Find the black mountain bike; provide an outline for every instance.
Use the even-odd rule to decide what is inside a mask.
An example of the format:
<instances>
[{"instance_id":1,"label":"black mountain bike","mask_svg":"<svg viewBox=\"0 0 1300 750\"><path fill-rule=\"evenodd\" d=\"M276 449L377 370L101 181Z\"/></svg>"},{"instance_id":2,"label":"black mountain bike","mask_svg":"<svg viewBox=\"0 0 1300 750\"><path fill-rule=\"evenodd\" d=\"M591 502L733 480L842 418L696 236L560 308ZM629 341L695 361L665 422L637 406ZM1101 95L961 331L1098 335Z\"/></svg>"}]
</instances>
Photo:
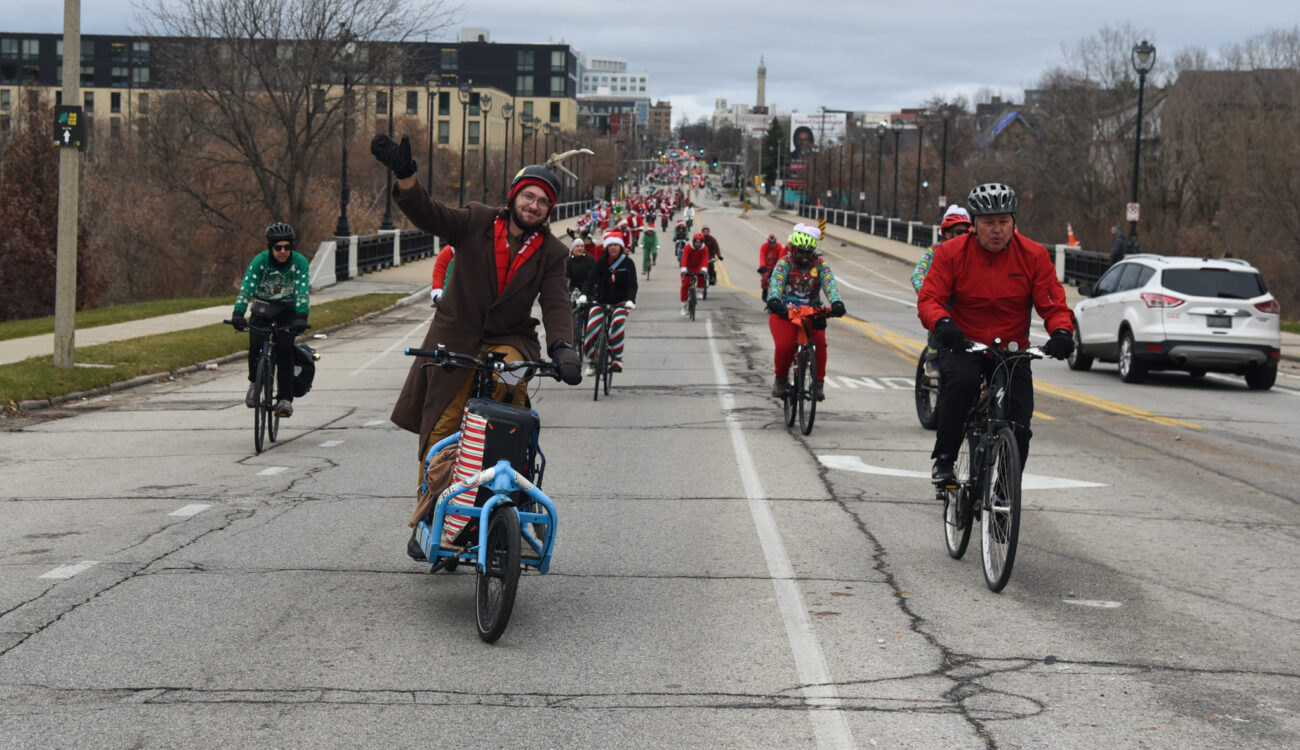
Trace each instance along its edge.
<instances>
[{"instance_id":1,"label":"black mountain bike","mask_svg":"<svg viewBox=\"0 0 1300 750\"><path fill-rule=\"evenodd\" d=\"M812 388L816 373L816 343L813 337L814 321L828 317L830 308L814 308L810 306L797 306L790 309L797 312L796 317L791 320L800 326L797 345L782 403L784 420L787 427L792 426L797 417L802 435L810 435L814 424L817 402Z\"/></svg>"},{"instance_id":2,"label":"black mountain bike","mask_svg":"<svg viewBox=\"0 0 1300 750\"><path fill-rule=\"evenodd\" d=\"M613 371L613 356L609 348L610 335L614 305L602 305L605 311L595 343L594 353L590 363L594 370L594 381L593 400L598 400L602 390L605 396L609 395Z\"/></svg>"},{"instance_id":3,"label":"black mountain bike","mask_svg":"<svg viewBox=\"0 0 1300 750\"><path fill-rule=\"evenodd\" d=\"M686 275L690 282L688 288L687 295L688 297L687 301L688 317L693 322L696 318L696 310L700 293L698 286L699 280L706 277L705 273L701 272L691 272ZM707 280L704 289L705 296L707 293Z\"/></svg>"},{"instance_id":4,"label":"black mountain bike","mask_svg":"<svg viewBox=\"0 0 1300 750\"><path fill-rule=\"evenodd\" d=\"M267 439L273 443L277 440L280 417L275 413L274 389L276 381L273 344L276 331L279 330L276 326L264 327L248 322L246 326L248 330L265 334L266 338L257 357L254 373L254 387L255 401L253 406L254 420L254 441L256 453L260 454ZM225 319L223 323L233 326L233 322Z\"/></svg>"},{"instance_id":5,"label":"black mountain bike","mask_svg":"<svg viewBox=\"0 0 1300 750\"><path fill-rule=\"evenodd\" d=\"M982 565L986 584L994 592L1000 592L1009 581L1017 548L1021 511L1021 460L1012 422L1006 418L1006 396L1014 367L1018 361L1043 358L1046 354L1036 346L1019 352L1014 341L1005 349L997 348L1001 340L995 340L994 348L968 341L967 351L982 354L998 360L991 377L983 379L980 395L965 421L962 440L954 466L957 481L948 485L936 485L937 498L943 502L945 540L949 556L959 560L966 551L974 521L981 520Z\"/></svg>"}]
</instances>

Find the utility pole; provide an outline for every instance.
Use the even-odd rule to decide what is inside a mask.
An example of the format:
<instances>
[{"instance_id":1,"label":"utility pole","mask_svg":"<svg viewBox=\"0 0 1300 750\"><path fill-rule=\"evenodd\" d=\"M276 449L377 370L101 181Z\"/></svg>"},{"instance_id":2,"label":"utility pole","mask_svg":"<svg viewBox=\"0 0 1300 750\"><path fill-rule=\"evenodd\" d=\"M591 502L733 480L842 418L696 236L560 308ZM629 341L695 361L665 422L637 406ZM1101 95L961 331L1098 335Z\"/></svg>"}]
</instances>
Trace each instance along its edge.
<instances>
[{"instance_id":1,"label":"utility pole","mask_svg":"<svg viewBox=\"0 0 1300 750\"><path fill-rule=\"evenodd\" d=\"M59 150L59 187L56 256L55 321L53 360L55 367L68 368L74 367L77 254L77 241L79 182L79 144L71 144L65 136ZM64 0L63 61L63 79L62 86L64 101L73 109L71 126L82 127L79 103L81 95L79 87L81 58L80 49L80 0Z\"/></svg>"}]
</instances>

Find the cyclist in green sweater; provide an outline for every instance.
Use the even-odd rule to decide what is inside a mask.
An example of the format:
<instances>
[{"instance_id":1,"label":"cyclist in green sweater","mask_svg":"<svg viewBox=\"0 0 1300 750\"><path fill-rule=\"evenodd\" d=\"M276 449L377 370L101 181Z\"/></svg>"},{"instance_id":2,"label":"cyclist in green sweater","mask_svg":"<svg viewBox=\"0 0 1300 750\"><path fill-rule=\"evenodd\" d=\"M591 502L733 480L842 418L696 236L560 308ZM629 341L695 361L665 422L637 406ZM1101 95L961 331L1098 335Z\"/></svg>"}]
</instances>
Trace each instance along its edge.
<instances>
[{"instance_id":1,"label":"cyclist in green sweater","mask_svg":"<svg viewBox=\"0 0 1300 750\"><path fill-rule=\"evenodd\" d=\"M648 269L652 267L657 261L658 238L653 224L647 224L644 230L641 240L643 252L643 268Z\"/></svg>"},{"instance_id":2,"label":"cyclist in green sweater","mask_svg":"<svg viewBox=\"0 0 1300 750\"><path fill-rule=\"evenodd\" d=\"M291 225L277 221L266 229L267 250L257 255L247 268L235 303L231 321L237 330L245 330L250 322L258 327L274 327L276 334L273 342L277 389L275 413L283 419L293 415L293 354L295 337L308 328L309 302L309 264L305 256L293 250L295 233ZM254 383L257 357L267 334L254 330L250 334L248 357L250 386L245 401L247 407L255 406Z\"/></svg>"}]
</instances>

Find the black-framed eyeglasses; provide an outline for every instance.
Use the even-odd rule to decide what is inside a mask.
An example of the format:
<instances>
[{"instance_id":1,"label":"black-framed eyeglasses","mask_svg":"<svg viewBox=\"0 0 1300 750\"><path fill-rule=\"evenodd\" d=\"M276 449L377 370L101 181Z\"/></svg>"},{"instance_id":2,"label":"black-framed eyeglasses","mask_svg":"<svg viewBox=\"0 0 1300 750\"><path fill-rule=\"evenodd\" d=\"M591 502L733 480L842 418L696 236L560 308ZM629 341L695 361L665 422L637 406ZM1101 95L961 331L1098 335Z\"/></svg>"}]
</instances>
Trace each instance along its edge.
<instances>
[{"instance_id":1,"label":"black-framed eyeglasses","mask_svg":"<svg viewBox=\"0 0 1300 750\"><path fill-rule=\"evenodd\" d=\"M278 243L273 246L274 249L278 251L281 250L289 250L292 248L291 244L285 243Z\"/></svg>"}]
</instances>

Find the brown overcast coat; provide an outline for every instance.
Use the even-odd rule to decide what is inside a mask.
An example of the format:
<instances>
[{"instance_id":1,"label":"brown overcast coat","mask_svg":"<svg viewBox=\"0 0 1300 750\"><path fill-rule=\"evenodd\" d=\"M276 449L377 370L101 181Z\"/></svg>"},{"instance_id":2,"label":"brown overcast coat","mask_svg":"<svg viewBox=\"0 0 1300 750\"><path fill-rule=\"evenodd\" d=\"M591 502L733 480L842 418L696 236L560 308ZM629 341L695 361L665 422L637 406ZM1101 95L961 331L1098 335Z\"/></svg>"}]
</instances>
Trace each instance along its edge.
<instances>
[{"instance_id":1,"label":"brown overcast coat","mask_svg":"<svg viewBox=\"0 0 1300 750\"><path fill-rule=\"evenodd\" d=\"M518 270L498 299L492 223L503 209L473 202L464 208L452 208L428 197L425 188L417 183L411 190L393 189L396 203L415 226L456 247L456 262L437 312L421 346L429 349L443 343L450 351L477 355L485 345L511 345L532 361L540 358L541 348L537 334L538 320L531 317L533 304L539 297L547 342L573 341L572 316L568 297L566 270L567 248L545 228L543 244ZM393 424L420 435L421 447L469 371L460 368L448 373L438 367L420 368L425 358L415 358L391 415Z\"/></svg>"}]
</instances>

